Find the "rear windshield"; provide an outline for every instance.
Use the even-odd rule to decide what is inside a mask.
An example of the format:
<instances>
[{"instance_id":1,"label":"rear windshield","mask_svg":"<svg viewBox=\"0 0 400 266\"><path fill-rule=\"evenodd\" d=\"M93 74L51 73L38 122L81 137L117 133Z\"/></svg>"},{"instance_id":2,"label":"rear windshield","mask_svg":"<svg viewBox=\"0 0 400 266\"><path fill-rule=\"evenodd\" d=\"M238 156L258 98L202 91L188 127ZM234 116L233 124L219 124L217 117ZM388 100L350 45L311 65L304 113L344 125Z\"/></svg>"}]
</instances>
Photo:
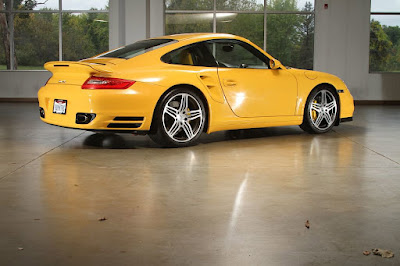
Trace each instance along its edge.
<instances>
[{"instance_id":1,"label":"rear windshield","mask_svg":"<svg viewBox=\"0 0 400 266\"><path fill-rule=\"evenodd\" d=\"M134 57L145 53L169 44L175 40L169 39L148 39L146 40L142 40L115 50L113 50L98 57L99 58L107 57L108 58L116 58L129 59Z\"/></svg>"}]
</instances>

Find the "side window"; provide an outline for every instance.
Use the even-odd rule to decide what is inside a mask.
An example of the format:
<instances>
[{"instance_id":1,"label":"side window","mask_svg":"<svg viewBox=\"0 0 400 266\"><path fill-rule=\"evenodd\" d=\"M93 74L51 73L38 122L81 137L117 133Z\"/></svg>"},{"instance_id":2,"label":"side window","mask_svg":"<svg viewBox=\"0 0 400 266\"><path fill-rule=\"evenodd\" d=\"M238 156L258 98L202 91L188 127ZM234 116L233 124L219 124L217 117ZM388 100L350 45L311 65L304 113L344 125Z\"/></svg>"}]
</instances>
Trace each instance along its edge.
<instances>
[{"instance_id":1,"label":"side window","mask_svg":"<svg viewBox=\"0 0 400 266\"><path fill-rule=\"evenodd\" d=\"M176 50L169 53L163 56L162 59L165 63L173 64L190 65L194 65L194 58L193 53L192 53L190 48L183 48Z\"/></svg>"},{"instance_id":2,"label":"side window","mask_svg":"<svg viewBox=\"0 0 400 266\"><path fill-rule=\"evenodd\" d=\"M183 47L168 53L161 57L161 60L166 63L173 64L188 65L197 66L216 67L217 65L212 55L202 43L198 43L193 45Z\"/></svg>"},{"instance_id":3,"label":"side window","mask_svg":"<svg viewBox=\"0 0 400 266\"><path fill-rule=\"evenodd\" d=\"M214 56L217 62L219 67L236 68L258 68L265 69L269 68L268 65L268 59L261 53L249 44L245 43L238 42L232 41L217 41L213 42L209 42L207 45L208 49Z\"/></svg>"}]
</instances>

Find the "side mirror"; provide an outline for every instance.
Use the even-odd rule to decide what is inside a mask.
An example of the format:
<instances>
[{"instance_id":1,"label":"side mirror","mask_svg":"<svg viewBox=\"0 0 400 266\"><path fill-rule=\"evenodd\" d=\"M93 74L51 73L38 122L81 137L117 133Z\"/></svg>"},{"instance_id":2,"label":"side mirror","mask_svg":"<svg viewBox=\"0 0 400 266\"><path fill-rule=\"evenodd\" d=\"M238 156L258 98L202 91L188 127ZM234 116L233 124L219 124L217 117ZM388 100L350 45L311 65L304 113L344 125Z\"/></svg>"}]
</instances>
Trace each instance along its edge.
<instances>
[{"instance_id":1,"label":"side mirror","mask_svg":"<svg viewBox=\"0 0 400 266\"><path fill-rule=\"evenodd\" d=\"M281 68L282 66L281 62L275 59L270 59L269 64L270 69L276 70L277 69Z\"/></svg>"}]
</instances>

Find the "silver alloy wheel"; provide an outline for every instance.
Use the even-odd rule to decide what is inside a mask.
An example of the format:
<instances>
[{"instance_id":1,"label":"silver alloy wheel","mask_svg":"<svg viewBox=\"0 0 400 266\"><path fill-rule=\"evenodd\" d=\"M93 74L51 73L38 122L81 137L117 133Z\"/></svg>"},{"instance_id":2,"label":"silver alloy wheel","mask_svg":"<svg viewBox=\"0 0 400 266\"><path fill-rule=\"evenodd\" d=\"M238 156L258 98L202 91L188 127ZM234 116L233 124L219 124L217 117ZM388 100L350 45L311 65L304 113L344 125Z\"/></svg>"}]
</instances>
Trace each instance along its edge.
<instances>
[{"instance_id":1,"label":"silver alloy wheel","mask_svg":"<svg viewBox=\"0 0 400 266\"><path fill-rule=\"evenodd\" d=\"M330 127L335 121L336 116L337 112L337 105L335 96L328 90L324 89L320 91L311 99L309 111L310 119L314 127L320 130L324 130Z\"/></svg>"},{"instance_id":2,"label":"silver alloy wheel","mask_svg":"<svg viewBox=\"0 0 400 266\"><path fill-rule=\"evenodd\" d=\"M204 112L201 105L197 99L188 93L179 93L175 95L165 104L162 116L162 119L164 130L169 137L173 140L177 142L187 142L196 137L203 125L204 121Z\"/></svg>"}]
</instances>

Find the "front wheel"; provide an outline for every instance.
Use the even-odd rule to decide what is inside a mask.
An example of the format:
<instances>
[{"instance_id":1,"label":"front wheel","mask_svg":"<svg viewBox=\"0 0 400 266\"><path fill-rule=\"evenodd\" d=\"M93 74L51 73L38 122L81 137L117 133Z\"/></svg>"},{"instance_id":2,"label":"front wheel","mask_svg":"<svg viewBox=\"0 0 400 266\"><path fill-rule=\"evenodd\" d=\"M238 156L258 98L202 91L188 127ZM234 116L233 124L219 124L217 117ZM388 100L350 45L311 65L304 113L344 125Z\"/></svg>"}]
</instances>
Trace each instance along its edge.
<instances>
[{"instance_id":1,"label":"front wheel","mask_svg":"<svg viewBox=\"0 0 400 266\"><path fill-rule=\"evenodd\" d=\"M206 113L203 101L198 95L190 90L183 88L173 90L163 97L159 105L156 109L154 114L152 128L154 125L153 133L149 135L151 139L160 145L166 147L181 147L194 145L204 129Z\"/></svg>"},{"instance_id":2,"label":"front wheel","mask_svg":"<svg viewBox=\"0 0 400 266\"><path fill-rule=\"evenodd\" d=\"M318 134L328 132L333 127L335 123L338 118L338 99L335 93L331 89L326 87L322 87L311 92L310 96L309 96L305 107L303 123L299 126L304 130L310 133Z\"/></svg>"}]
</instances>

